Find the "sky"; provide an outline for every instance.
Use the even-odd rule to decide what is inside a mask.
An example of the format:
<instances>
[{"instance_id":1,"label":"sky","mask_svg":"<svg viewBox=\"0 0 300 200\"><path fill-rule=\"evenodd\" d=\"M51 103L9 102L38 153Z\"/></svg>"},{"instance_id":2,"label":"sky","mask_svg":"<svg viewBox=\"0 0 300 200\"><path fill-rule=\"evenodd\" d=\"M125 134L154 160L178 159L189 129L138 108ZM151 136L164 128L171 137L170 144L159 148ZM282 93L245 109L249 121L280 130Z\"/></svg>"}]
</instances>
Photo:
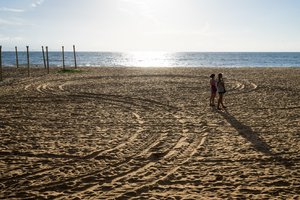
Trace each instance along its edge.
<instances>
[{"instance_id":1,"label":"sky","mask_svg":"<svg viewBox=\"0 0 300 200\"><path fill-rule=\"evenodd\" d=\"M49 50L60 50L62 45L68 50L72 50L73 43L79 51L168 51L175 52L179 51L216 52L295 52L300 52L300 0L0 0L0 44L3 50L14 50L15 46L22 50L29 44L31 50L40 50L42 46L49 46Z\"/></svg>"}]
</instances>

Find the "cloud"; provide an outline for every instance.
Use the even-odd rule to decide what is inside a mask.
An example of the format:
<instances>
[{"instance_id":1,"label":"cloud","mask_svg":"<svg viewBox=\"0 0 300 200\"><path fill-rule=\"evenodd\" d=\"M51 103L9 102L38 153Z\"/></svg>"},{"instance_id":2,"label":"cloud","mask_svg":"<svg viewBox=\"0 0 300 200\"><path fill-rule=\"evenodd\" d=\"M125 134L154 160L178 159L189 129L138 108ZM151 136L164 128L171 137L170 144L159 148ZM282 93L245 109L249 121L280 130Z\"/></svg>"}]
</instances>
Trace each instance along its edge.
<instances>
[{"instance_id":1,"label":"cloud","mask_svg":"<svg viewBox=\"0 0 300 200\"><path fill-rule=\"evenodd\" d=\"M14 18L8 19L0 18L0 29L3 28L8 28L10 26L29 26L33 25L31 23L27 23L27 22L20 18Z\"/></svg>"},{"instance_id":2,"label":"cloud","mask_svg":"<svg viewBox=\"0 0 300 200\"><path fill-rule=\"evenodd\" d=\"M28 11L28 9L22 9L12 8L4 7L0 7L0 11L6 12L19 13L20 13ZM41 5L46 1L44 0L35 0L30 6L31 8L35 8Z\"/></svg>"},{"instance_id":3,"label":"cloud","mask_svg":"<svg viewBox=\"0 0 300 200\"><path fill-rule=\"evenodd\" d=\"M13 21L11 21L3 19L0 18L0 25L15 25L17 24Z\"/></svg>"},{"instance_id":4,"label":"cloud","mask_svg":"<svg viewBox=\"0 0 300 200\"><path fill-rule=\"evenodd\" d=\"M32 6L30 7L35 8L43 4L45 0L36 0L35 2L30 5Z\"/></svg>"},{"instance_id":5,"label":"cloud","mask_svg":"<svg viewBox=\"0 0 300 200\"><path fill-rule=\"evenodd\" d=\"M23 12L26 10L12 8L2 7L0 7L0 11L9 12L13 12L18 13Z\"/></svg>"},{"instance_id":6,"label":"cloud","mask_svg":"<svg viewBox=\"0 0 300 200\"><path fill-rule=\"evenodd\" d=\"M1 42L14 41L22 41L23 39L23 38L18 36L14 37L6 36L0 34L0 40Z\"/></svg>"}]
</instances>

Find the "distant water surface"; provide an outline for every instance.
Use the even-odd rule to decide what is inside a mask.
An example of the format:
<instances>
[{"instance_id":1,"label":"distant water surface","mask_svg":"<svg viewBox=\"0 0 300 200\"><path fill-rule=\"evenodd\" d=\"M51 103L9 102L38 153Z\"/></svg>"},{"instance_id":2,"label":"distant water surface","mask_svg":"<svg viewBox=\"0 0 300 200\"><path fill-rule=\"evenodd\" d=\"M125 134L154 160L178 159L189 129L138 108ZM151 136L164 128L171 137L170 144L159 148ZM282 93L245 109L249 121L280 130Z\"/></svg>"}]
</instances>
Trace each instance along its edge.
<instances>
[{"instance_id":1,"label":"distant water surface","mask_svg":"<svg viewBox=\"0 0 300 200\"><path fill-rule=\"evenodd\" d=\"M176 52L174 53L168 52L103 52L77 52L77 66L99 66L118 67L122 66L135 67L300 67L300 52L277 53L257 52L250 53L240 52L181 52ZM61 52L49 52L49 58L50 66L62 66L62 56ZM2 55L3 65L8 66L15 66L15 52L3 52ZM43 65L43 56L41 52L30 52L30 61L31 65ZM65 60L66 66L74 66L73 52L65 52ZM26 64L27 62L26 52L19 52L19 64Z\"/></svg>"}]
</instances>

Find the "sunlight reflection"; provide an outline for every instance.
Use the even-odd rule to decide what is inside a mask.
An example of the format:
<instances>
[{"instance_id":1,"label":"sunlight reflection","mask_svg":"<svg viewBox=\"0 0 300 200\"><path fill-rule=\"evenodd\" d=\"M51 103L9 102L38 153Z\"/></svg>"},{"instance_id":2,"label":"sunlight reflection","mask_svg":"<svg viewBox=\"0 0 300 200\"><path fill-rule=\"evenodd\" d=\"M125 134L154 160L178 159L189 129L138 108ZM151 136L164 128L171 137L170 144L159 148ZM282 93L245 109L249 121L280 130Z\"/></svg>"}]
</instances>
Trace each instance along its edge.
<instances>
[{"instance_id":1,"label":"sunlight reflection","mask_svg":"<svg viewBox=\"0 0 300 200\"><path fill-rule=\"evenodd\" d=\"M131 66L148 67L168 67L172 66L173 62L174 62L172 58L174 57L173 53L167 52L128 52L123 55L127 66Z\"/></svg>"}]
</instances>

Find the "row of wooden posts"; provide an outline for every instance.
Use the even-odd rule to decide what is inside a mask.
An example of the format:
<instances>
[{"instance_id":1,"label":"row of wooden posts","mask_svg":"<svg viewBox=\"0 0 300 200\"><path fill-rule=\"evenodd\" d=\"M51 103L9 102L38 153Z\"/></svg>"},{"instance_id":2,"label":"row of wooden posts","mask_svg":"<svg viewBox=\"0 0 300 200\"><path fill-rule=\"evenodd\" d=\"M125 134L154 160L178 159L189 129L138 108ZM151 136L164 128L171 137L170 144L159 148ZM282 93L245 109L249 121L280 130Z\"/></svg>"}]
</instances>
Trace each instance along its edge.
<instances>
[{"instance_id":1,"label":"row of wooden posts","mask_svg":"<svg viewBox=\"0 0 300 200\"><path fill-rule=\"evenodd\" d=\"M47 69L47 73L49 74L49 61L48 46L45 47L46 49L46 55L45 55L44 46L42 46L43 61L45 69ZM26 46L27 56L27 68L28 76L30 76L30 61L29 46ZM4 80L3 79L2 59L2 46L0 46L0 81ZM18 69L19 67L18 50L17 45L15 48L16 60L16 65ZM75 68L77 68L76 54L75 45L73 45L73 50L74 60ZM63 70L65 70L65 61L64 50L64 46L62 46L62 56L63 66Z\"/></svg>"}]
</instances>

